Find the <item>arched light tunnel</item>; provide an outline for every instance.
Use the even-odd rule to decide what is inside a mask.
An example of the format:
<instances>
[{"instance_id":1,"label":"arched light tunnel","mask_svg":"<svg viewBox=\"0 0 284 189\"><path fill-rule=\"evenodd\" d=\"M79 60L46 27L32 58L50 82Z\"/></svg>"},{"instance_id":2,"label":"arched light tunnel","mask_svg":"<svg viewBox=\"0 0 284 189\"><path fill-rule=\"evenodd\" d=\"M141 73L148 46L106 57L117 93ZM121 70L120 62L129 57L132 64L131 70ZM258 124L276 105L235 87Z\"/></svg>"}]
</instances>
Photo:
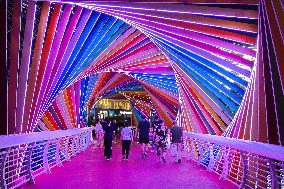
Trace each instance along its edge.
<instances>
[{"instance_id":1,"label":"arched light tunnel","mask_svg":"<svg viewBox=\"0 0 284 189\"><path fill-rule=\"evenodd\" d=\"M139 122L142 114L150 117L150 111L155 111L164 121L169 128L176 118L180 126L187 132L215 135L283 146L284 140L284 105L283 101L284 63L283 55L284 47L283 1L234 0L220 1L216 0L178 1L91 1L7 1L7 34L7 64L0 67L7 71L6 80L2 82L9 87L0 95L7 97L7 126L2 133L15 134L71 129L80 127L80 116L84 117L87 126L88 116L93 105L103 98L111 98L118 95L122 96L130 101L133 109L135 122Z\"/></svg>"}]
</instances>

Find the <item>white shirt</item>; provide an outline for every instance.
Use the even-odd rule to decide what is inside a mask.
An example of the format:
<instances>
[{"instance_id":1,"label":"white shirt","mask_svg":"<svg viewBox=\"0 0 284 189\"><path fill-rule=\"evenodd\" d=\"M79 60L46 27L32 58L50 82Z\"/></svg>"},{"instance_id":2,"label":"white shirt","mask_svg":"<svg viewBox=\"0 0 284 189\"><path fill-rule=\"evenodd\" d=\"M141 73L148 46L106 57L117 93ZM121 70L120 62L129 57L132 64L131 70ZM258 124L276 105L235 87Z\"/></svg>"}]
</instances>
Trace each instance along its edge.
<instances>
[{"instance_id":1,"label":"white shirt","mask_svg":"<svg viewBox=\"0 0 284 189\"><path fill-rule=\"evenodd\" d=\"M95 127L95 131L98 132L102 132L103 130L102 125L99 123L97 123Z\"/></svg>"},{"instance_id":2,"label":"white shirt","mask_svg":"<svg viewBox=\"0 0 284 189\"><path fill-rule=\"evenodd\" d=\"M121 132L122 140L131 140L132 138L132 131L130 127L127 127L123 128Z\"/></svg>"}]
</instances>

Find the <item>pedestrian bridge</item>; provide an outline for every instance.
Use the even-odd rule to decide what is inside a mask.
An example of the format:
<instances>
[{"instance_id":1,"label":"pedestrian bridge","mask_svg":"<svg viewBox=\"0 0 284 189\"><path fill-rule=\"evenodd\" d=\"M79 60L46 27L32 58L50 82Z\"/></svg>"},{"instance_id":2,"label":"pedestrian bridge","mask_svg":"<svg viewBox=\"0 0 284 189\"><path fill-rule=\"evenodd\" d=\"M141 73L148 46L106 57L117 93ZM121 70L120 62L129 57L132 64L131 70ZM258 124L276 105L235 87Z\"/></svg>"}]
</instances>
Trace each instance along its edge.
<instances>
[{"instance_id":1,"label":"pedestrian bridge","mask_svg":"<svg viewBox=\"0 0 284 189\"><path fill-rule=\"evenodd\" d=\"M0 115L0 188L41 188L53 186L49 188L111 187L159 188L218 188L284 188L284 55L284 0L98 0L1 0L0 17L0 104L3 111ZM158 115L170 129L174 121L183 129L183 164L172 164L169 156L166 164L157 163L153 154L145 161L140 159L138 146L133 145L129 162L120 162L119 146L114 147L115 155L111 161L107 162L102 159L102 152L91 145L92 141L90 123L98 114L106 116L104 111L96 110L96 105L104 101L105 109L109 109L108 99L123 100L127 101L127 112L132 126L136 127L144 115L150 121ZM125 111L114 113L109 111L109 117L119 118ZM117 103L112 105L117 111L121 106Z\"/></svg>"}]
</instances>

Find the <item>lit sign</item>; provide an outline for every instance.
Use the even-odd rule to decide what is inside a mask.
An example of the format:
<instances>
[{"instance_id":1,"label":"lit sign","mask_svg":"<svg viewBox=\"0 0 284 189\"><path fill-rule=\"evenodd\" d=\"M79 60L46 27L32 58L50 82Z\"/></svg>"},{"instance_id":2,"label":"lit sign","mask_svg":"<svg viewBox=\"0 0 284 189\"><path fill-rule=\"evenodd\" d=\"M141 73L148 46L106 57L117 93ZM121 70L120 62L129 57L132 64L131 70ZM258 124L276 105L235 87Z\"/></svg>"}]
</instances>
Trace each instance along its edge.
<instances>
[{"instance_id":1,"label":"lit sign","mask_svg":"<svg viewBox=\"0 0 284 189\"><path fill-rule=\"evenodd\" d=\"M132 112L122 111L120 111L120 114L132 114Z\"/></svg>"}]
</instances>

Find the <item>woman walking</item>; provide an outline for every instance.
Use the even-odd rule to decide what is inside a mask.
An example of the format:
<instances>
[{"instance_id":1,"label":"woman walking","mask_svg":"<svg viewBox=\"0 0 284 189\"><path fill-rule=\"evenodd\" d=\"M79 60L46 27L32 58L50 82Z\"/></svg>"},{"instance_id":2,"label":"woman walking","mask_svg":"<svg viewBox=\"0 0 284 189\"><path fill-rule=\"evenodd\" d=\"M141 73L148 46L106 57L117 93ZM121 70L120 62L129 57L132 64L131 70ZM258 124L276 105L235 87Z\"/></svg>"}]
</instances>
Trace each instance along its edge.
<instances>
[{"instance_id":1,"label":"woman walking","mask_svg":"<svg viewBox=\"0 0 284 189\"><path fill-rule=\"evenodd\" d=\"M122 146L122 160L128 160L130 148L131 143L133 135L132 136L132 131L129 124L127 122L124 126L124 127L121 132Z\"/></svg>"},{"instance_id":2,"label":"woman walking","mask_svg":"<svg viewBox=\"0 0 284 189\"><path fill-rule=\"evenodd\" d=\"M103 122L102 120L98 120L95 127L95 132L96 136L97 144L98 147L102 147L103 143L102 140L103 142L103 137L104 133L103 128L101 123Z\"/></svg>"},{"instance_id":3,"label":"woman walking","mask_svg":"<svg viewBox=\"0 0 284 189\"><path fill-rule=\"evenodd\" d=\"M162 159L164 163L166 163L166 159L165 158L167 146L166 140L168 132L168 130L164 123L163 121L162 124L159 125L156 130L157 142L157 155L158 155L160 162L161 160Z\"/></svg>"}]
</instances>

